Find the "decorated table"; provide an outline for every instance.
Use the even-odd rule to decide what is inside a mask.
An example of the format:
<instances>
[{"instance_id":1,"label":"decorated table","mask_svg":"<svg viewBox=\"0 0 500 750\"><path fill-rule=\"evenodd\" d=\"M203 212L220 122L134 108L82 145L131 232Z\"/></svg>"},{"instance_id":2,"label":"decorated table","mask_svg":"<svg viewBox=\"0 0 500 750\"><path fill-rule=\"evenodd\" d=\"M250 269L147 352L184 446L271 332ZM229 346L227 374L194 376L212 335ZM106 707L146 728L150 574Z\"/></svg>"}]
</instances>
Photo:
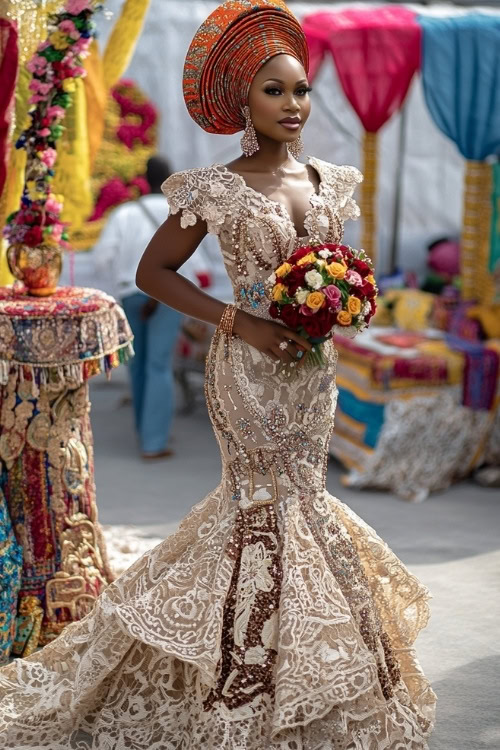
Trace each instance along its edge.
<instances>
[{"instance_id":1,"label":"decorated table","mask_svg":"<svg viewBox=\"0 0 500 750\"><path fill-rule=\"evenodd\" d=\"M388 489L408 500L424 500L431 492L443 489L484 465L500 466L500 412L499 365L500 341L492 340L485 343L466 342L433 328L412 333L374 325L353 340L336 337L336 346L339 352L337 375L339 397L330 452L349 469L344 482L350 486Z\"/></svg>"},{"instance_id":2,"label":"decorated table","mask_svg":"<svg viewBox=\"0 0 500 750\"><path fill-rule=\"evenodd\" d=\"M97 517L93 467L93 449L88 382L91 377L102 372L108 374L132 355L132 334L122 309L112 297L93 289L62 287L49 297L33 298L8 287L0 290L0 664L12 654L25 656L57 635L68 623L83 616L112 577Z\"/></svg>"}]
</instances>

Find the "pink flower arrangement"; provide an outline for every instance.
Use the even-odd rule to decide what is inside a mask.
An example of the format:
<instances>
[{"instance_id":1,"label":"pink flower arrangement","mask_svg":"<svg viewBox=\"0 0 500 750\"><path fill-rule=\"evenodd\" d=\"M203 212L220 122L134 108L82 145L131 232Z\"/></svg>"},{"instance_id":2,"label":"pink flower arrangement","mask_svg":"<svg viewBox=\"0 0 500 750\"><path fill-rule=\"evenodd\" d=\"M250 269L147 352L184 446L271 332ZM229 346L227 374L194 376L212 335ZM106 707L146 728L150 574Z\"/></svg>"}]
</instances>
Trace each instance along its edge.
<instances>
[{"instance_id":1,"label":"pink flower arrangement","mask_svg":"<svg viewBox=\"0 0 500 750\"><path fill-rule=\"evenodd\" d=\"M68 13L77 16L85 10L90 10L91 6L90 0L68 0L66 4L66 9Z\"/></svg>"},{"instance_id":2,"label":"pink flower arrangement","mask_svg":"<svg viewBox=\"0 0 500 750\"><path fill-rule=\"evenodd\" d=\"M92 20L93 8L91 0L67 0L63 11L51 17L46 40L39 44L36 52L28 62L26 67L33 76L28 88L32 93L28 102L33 106L30 112L31 124L21 135L15 147L27 150L26 182L19 210L10 215L3 233L10 243L25 243L32 246L45 242L65 244L67 239L66 225L59 220L63 205L51 194L50 186L57 157L56 142L63 132L61 123L71 102L71 94L74 89L73 78L84 76L83 57L87 54L95 32Z\"/></svg>"}]
</instances>

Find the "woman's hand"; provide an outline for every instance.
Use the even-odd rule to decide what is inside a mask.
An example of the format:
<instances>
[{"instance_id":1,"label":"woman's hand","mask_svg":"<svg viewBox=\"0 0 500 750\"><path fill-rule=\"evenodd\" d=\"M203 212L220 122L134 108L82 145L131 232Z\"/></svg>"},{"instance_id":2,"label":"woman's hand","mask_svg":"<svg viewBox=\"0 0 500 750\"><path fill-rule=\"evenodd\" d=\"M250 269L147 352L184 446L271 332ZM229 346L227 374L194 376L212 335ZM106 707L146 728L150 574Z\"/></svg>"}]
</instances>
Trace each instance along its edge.
<instances>
[{"instance_id":1,"label":"woman's hand","mask_svg":"<svg viewBox=\"0 0 500 750\"><path fill-rule=\"evenodd\" d=\"M280 360L286 363L295 363L300 366L303 353L312 349L311 344L296 332L280 324L254 316L241 310L237 310L233 326L233 332L247 343L275 360Z\"/></svg>"}]
</instances>

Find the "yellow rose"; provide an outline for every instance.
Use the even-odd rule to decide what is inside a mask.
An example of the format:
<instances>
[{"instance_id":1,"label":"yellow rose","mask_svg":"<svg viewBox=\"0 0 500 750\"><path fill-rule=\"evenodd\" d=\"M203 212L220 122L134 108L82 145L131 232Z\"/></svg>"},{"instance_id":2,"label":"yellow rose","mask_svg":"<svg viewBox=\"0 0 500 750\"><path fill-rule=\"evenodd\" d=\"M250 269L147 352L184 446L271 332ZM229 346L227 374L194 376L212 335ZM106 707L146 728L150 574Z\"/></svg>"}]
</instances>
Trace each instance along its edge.
<instances>
[{"instance_id":1,"label":"yellow rose","mask_svg":"<svg viewBox=\"0 0 500 750\"><path fill-rule=\"evenodd\" d=\"M306 305L311 309L315 311L319 309L323 306L325 299L325 295L321 292L315 291L307 295L306 301Z\"/></svg>"},{"instance_id":2,"label":"yellow rose","mask_svg":"<svg viewBox=\"0 0 500 750\"><path fill-rule=\"evenodd\" d=\"M375 279L373 275L374 274L371 274L367 276L365 280L374 285L376 284Z\"/></svg>"},{"instance_id":3,"label":"yellow rose","mask_svg":"<svg viewBox=\"0 0 500 750\"><path fill-rule=\"evenodd\" d=\"M71 93L75 92L76 88L75 81L71 78L66 78L65 80L64 78L62 85L63 91L67 93Z\"/></svg>"},{"instance_id":4,"label":"yellow rose","mask_svg":"<svg viewBox=\"0 0 500 750\"><path fill-rule=\"evenodd\" d=\"M352 321L352 317L351 313L345 310L341 310L337 315L337 320L339 324L344 326L348 326L350 325Z\"/></svg>"},{"instance_id":5,"label":"yellow rose","mask_svg":"<svg viewBox=\"0 0 500 750\"><path fill-rule=\"evenodd\" d=\"M315 253L311 252L310 252L297 261L297 265L300 266L305 265L311 263L315 263L316 259Z\"/></svg>"},{"instance_id":6,"label":"yellow rose","mask_svg":"<svg viewBox=\"0 0 500 750\"><path fill-rule=\"evenodd\" d=\"M291 271L292 267L289 263L285 262L278 268L275 272L276 277L281 278L285 276Z\"/></svg>"},{"instance_id":7,"label":"yellow rose","mask_svg":"<svg viewBox=\"0 0 500 750\"><path fill-rule=\"evenodd\" d=\"M66 49L69 45L67 37L64 33L58 30L50 35L49 40L52 45L57 50L62 50Z\"/></svg>"},{"instance_id":8,"label":"yellow rose","mask_svg":"<svg viewBox=\"0 0 500 750\"><path fill-rule=\"evenodd\" d=\"M333 262L326 266L326 270L331 277L335 279L344 279L346 271L346 267L343 263Z\"/></svg>"},{"instance_id":9,"label":"yellow rose","mask_svg":"<svg viewBox=\"0 0 500 750\"><path fill-rule=\"evenodd\" d=\"M347 304L347 308L348 312L352 315L358 315L361 310L361 302L358 297L353 296L349 296Z\"/></svg>"},{"instance_id":10,"label":"yellow rose","mask_svg":"<svg viewBox=\"0 0 500 750\"><path fill-rule=\"evenodd\" d=\"M286 288L283 284L279 283L273 287L272 294L272 300L278 302L282 301Z\"/></svg>"}]
</instances>

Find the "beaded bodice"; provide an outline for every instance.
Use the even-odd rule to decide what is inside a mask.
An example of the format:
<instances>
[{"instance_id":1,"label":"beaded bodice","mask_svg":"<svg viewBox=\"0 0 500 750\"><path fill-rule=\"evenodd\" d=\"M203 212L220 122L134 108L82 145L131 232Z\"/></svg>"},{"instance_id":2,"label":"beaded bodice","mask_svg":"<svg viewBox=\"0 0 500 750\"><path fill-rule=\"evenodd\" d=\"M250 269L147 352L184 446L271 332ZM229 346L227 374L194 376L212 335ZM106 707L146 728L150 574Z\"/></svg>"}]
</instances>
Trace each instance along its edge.
<instances>
[{"instance_id":1,"label":"beaded bodice","mask_svg":"<svg viewBox=\"0 0 500 750\"><path fill-rule=\"evenodd\" d=\"M247 185L242 177L219 163L210 167L193 169L174 174L164 183L163 190L168 199L172 214L181 211L181 224L184 228L195 224L198 218L206 221L208 230L218 236L227 272L232 282L236 304L262 317L268 317L264 283L271 272L299 246L312 242L340 243L343 233L343 221L359 217L359 209L352 197L355 188L362 179L361 173L354 167L333 165L315 158L310 158L309 163L317 172L320 178L319 191L312 195L304 223L308 235L299 238L287 209L278 201L271 199Z\"/></svg>"}]
</instances>

